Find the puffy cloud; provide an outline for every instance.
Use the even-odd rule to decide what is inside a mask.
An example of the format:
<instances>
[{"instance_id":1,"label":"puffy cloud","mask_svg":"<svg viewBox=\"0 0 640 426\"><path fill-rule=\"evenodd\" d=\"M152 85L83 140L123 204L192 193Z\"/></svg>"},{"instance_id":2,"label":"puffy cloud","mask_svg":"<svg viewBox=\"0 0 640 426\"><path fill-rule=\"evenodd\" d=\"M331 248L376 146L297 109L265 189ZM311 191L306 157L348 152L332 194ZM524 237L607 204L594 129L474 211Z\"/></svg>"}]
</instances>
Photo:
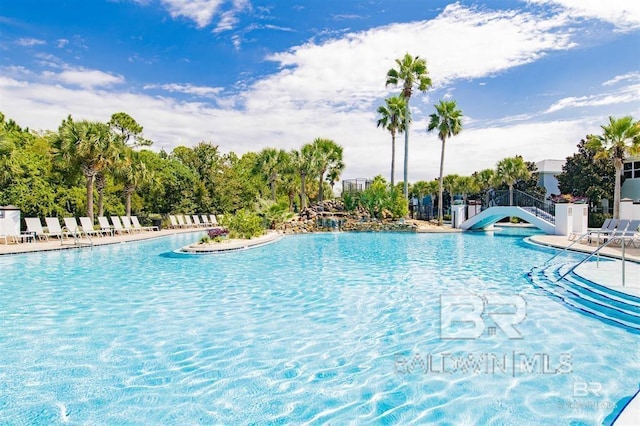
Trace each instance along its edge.
<instances>
[{"instance_id":1,"label":"puffy cloud","mask_svg":"<svg viewBox=\"0 0 640 426\"><path fill-rule=\"evenodd\" d=\"M110 86L124 82L124 78L121 76L108 73L102 71L83 68L70 68L59 72L46 71L41 74L44 79L76 86L79 86L83 88L89 88Z\"/></svg>"},{"instance_id":2,"label":"puffy cloud","mask_svg":"<svg viewBox=\"0 0 640 426\"><path fill-rule=\"evenodd\" d=\"M184 84L172 83L170 84L164 84L160 85L150 84L143 87L145 89L161 89L170 92L175 92L189 94L204 97L212 97L219 94L223 89L219 87L215 87L197 86L189 84Z\"/></svg>"},{"instance_id":3,"label":"puffy cloud","mask_svg":"<svg viewBox=\"0 0 640 426\"><path fill-rule=\"evenodd\" d=\"M39 45L47 45L46 41L34 38L21 38L15 41L15 43L21 46L27 47L31 47Z\"/></svg>"},{"instance_id":4,"label":"puffy cloud","mask_svg":"<svg viewBox=\"0 0 640 426\"><path fill-rule=\"evenodd\" d=\"M605 1L599 0L525 0L529 3L544 5L556 5L568 10L573 17L584 17L597 19L611 23L620 30L625 31L632 30L640 28L640 3L636 0L609 0Z\"/></svg>"}]
</instances>

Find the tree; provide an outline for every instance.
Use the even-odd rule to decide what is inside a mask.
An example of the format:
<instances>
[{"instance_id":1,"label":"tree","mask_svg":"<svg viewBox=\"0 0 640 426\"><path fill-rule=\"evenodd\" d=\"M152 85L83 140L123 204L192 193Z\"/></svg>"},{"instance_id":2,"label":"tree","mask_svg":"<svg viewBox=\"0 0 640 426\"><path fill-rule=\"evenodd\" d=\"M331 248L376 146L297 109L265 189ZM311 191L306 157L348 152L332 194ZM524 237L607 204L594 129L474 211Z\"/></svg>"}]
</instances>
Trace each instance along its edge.
<instances>
[{"instance_id":1,"label":"tree","mask_svg":"<svg viewBox=\"0 0 640 426\"><path fill-rule=\"evenodd\" d=\"M323 201L324 197L324 179L326 171L333 171L333 173L339 175L344 167L344 163L342 162L343 148L330 139L316 138L311 145L312 147L313 162L316 168L316 172L319 176L318 201Z\"/></svg>"},{"instance_id":2,"label":"tree","mask_svg":"<svg viewBox=\"0 0 640 426\"><path fill-rule=\"evenodd\" d=\"M592 207L598 203L603 199L613 199L615 175L615 169L612 162L605 158L595 158L596 154L595 150L586 146L586 139L582 139L577 146L578 152L571 156L566 158L566 161L562 168L562 172L557 176L559 189L562 194L569 194L580 197L588 197Z\"/></svg>"},{"instance_id":3,"label":"tree","mask_svg":"<svg viewBox=\"0 0 640 426\"><path fill-rule=\"evenodd\" d=\"M631 116L626 116L619 119L609 116L609 125L602 125L603 135L589 135L587 138L587 147L593 149L597 152L594 158L609 158L613 165L615 170L614 193L614 208L613 217L619 220L619 212L621 193L621 181L623 162L627 155L634 155L640 152L640 121L634 121Z\"/></svg>"},{"instance_id":4,"label":"tree","mask_svg":"<svg viewBox=\"0 0 640 426\"><path fill-rule=\"evenodd\" d=\"M153 143L149 140L145 139L142 135L143 127L136 122L131 116L123 112L113 113L108 124L124 145L137 146L147 146Z\"/></svg>"},{"instance_id":5,"label":"tree","mask_svg":"<svg viewBox=\"0 0 640 426\"><path fill-rule=\"evenodd\" d=\"M492 169L484 169L479 172L474 172L472 176L474 178L479 191L484 194L484 203L487 207L489 203L489 189L493 187L495 179L495 171Z\"/></svg>"},{"instance_id":6,"label":"tree","mask_svg":"<svg viewBox=\"0 0 640 426\"><path fill-rule=\"evenodd\" d=\"M286 157L288 154L283 150L277 150L273 148L265 148L257 155L256 172L263 174L264 175L270 188L272 202L276 202L276 185L282 169L288 160Z\"/></svg>"},{"instance_id":7,"label":"tree","mask_svg":"<svg viewBox=\"0 0 640 426\"><path fill-rule=\"evenodd\" d=\"M422 59L417 56L413 57L407 52L404 57L396 60L397 68L390 69L387 73L386 86L393 85L393 86L402 85L402 95L406 101L404 120L405 146L404 153L404 188L403 195L408 199L408 158L409 136L410 124L411 120L409 103L411 98L414 86L423 93L433 85L431 79L428 75L426 60Z\"/></svg>"},{"instance_id":8,"label":"tree","mask_svg":"<svg viewBox=\"0 0 640 426\"><path fill-rule=\"evenodd\" d=\"M315 176L317 169L317 165L315 161L313 145L309 144L305 144L299 151L295 150L290 153L292 165L300 177L301 192L300 193L300 206L301 210L305 208L307 195L306 181L309 176Z\"/></svg>"},{"instance_id":9,"label":"tree","mask_svg":"<svg viewBox=\"0 0 640 426\"><path fill-rule=\"evenodd\" d=\"M460 133L462 129L462 112L458 109L454 100L448 101L441 100L435 107L437 112L430 115L430 122L428 126L427 131L437 130L439 139L441 140L441 152L439 182L439 189L438 223L442 226L443 218L443 205L442 201L443 189L443 171L445 151L445 144L447 139Z\"/></svg>"},{"instance_id":10,"label":"tree","mask_svg":"<svg viewBox=\"0 0 640 426\"><path fill-rule=\"evenodd\" d=\"M528 179L530 176L530 172L526 164L521 156L516 156L503 159L497 163L496 174L496 179L500 182L508 185L510 198L509 205L513 206L513 188L516 183L521 180Z\"/></svg>"},{"instance_id":11,"label":"tree","mask_svg":"<svg viewBox=\"0 0 640 426\"><path fill-rule=\"evenodd\" d=\"M385 100L386 106L382 105L376 110L380 116L377 122L377 127L382 127L391 133L392 148L391 163L391 175L390 177L391 187L395 187L395 183L394 179L395 173L395 139L397 133L403 133L405 129L405 112L407 108L407 101L403 96L399 95L390 97Z\"/></svg>"},{"instance_id":12,"label":"tree","mask_svg":"<svg viewBox=\"0 0 640 426\"><path fill-rule=\"evenodd\" d=\"M446 190L449 195L450 199L450 205L453 205L454 197L457 192L457 182L460 176L456 174L449 174L451 175L444 176L442 180L442 185L444 190ZM438 204L444 206L444 203L440 203ZM441 197L439 200L443 198Z\"/></svg>"},{"instance_id":13,"label":"tree","mask_svg":"<svg viewBox=\"0 0 640 426\"><path fill-rule=\"evenodd\" d=\"M86 213L93 221L93 193L95 176L107 166L114 150L118 150L118 144L114 141L112 132L105 123L84 121L74 122L70 115L61 125L57 136L54 141L54 151L57 157L73 165L81 170L85 178L87 209Z\"/></svg>"},{"instance_id":14,"label":"tree","mask_svg":"<svg viewBox=\"0 0 640 426\"><path fill-rule=\"evenodd\" d=\"M124 185L125 203L125 212L126 216L131 216L131 199L133 194L137 188L145 184L150 183L153 178L153 174L147 169L146 165L142 160L139 152L135 151L128 147L125 152L122 161L117 165L116 174L122 181Z\"/></svg>"},{"instance_id":15,"label":"tree","mask_svg":"<svg viewBox=\"0 0 640 426\"><path fill-rule=\"evenodd\" d=\"M455 187L458 192L463 195L464 204L467 204L467 199L469 194L477 193L480 189L478 184L474 177L470 176L459 176L455 183Z\"/></svg>"}]
</instances>

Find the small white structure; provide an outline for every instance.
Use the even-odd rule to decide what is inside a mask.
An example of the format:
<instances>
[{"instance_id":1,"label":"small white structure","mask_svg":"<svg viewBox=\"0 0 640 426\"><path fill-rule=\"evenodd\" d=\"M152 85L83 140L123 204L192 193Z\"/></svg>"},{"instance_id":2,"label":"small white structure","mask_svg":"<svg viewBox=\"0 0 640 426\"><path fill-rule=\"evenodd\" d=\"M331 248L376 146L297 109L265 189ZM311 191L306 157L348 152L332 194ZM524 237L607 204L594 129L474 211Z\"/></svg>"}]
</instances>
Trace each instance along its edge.
<instances>
[{"instance_id":1,"label":"small white structure","mask_svg":"<svg viewBox=\"0 0 640 426\"><path fill-rule=\"evenodd\" d=\"M544 187L546 191L545 198L553 194L560 194L557 177L556 176L562 172L562 168L565 164L565 160L546 159L536 163L536 165L538 176L538 185Z\"/></svg>"},{"instance_id":2,"label":"small white structure","mask_svg":"<svg viewBox=\"0 0 640 426\"><path fill-rule=\"evenodd\" d=\"M452 228L460 228L460 226L466 219L466 205L451 205L451 212Z\"/></svg>"},{"instance_id":3,"label":"small white structure","mask_svg":"<svg viewBox=\"0 0 640 426\"><path fill-rule=\"evenodd\" d=\"M21 216L21 212L19 208L15 206L5 206L0 208L0 235L7 236L12 236L17 238L21 234L20 228Z\"/></svg>"},{"instance_id":4,"label":"small white structure","mask_svg":"<svg viewBox=\"0 0 640 426\"><path fill-rule=\"evenodd\" d=\"M555 206L555 235L569 235L573 230L573 203L557 203Z\"/></svg>"},{"instance_id":5,"label":"small white structure","mask_svg":"<svg viewBox=\"0 0 640 426\"><path fill-rule=\"evenodd\" d=\"M635 219L634 204L632 199L628 198L624 198L620 200L619 215L620 219L624 219L631 220Z\"/></svg>"}]
</instances>

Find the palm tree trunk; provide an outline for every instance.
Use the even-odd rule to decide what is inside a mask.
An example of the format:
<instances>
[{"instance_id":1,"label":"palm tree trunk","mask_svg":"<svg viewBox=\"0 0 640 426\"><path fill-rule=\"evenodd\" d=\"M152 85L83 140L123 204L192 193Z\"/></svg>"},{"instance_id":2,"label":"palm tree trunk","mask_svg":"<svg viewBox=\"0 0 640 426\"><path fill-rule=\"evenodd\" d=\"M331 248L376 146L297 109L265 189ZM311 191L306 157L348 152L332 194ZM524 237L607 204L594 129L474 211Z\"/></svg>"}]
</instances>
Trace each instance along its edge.
<instances>
[{"instance_id":1,"label":"palm tree trunk","mask_svg":"<svg viewBox=\"0 0 640 426\"><path fill-rule=\"evenodd\" d=\"M405 199L408 199L408 161L409 137L410 115L410 110L408 104L409 99L407 99L407 104L405 122L405 132L404 167L404 173L403 192Z\"/></svg>"},{"instance_id":2,"label":"palm tree trunk","mask_svg":"<svg viewBox=\"0 0 640 426\"><path fill-rule=\"evenodd\" d=\"M391 168L391 176L390 178L391 186L392 190L395 186L394 176L395 172L395 132L391 132L392 138L392 147Z\"/></svg>"},{"instance_id":3,"label":"palm tree trunk","mask_svg":"<svg viewBox=\"0 0 640 426\"><path fill-rule=\"evenodd\" d=\"M442 138L441 156L440 163L439 179L438 210L438 224L441 225L443 224L443 170L445 151L445 144L446 138Z\"/></svg>"},{"instance_id":4,"label":"palm tree trunk","mask_svg":"<svg viewBox=\"0 0 640 426\"><path fill-rule=\"evenodd\" d=\"M615 174L614 189L614 196L613 209L614 207L613 216L614 219L619 219L619 212L621 196L621 180L622 164L622 160L616 158L614 161Z\"/></svg>"},{"instance_id":5,"label":"palm tree trunk","mask_svg":"<svg viewBox=\"0 0 640 426\"><path fill-rule=\"evenodd\" d=\"M301 174L301 192L300 196L301 208L301 212L305 207L306 209L306 174Z\"/></svg>"},{"instance_id":6,"label":"palm tree trunk","mask_svg":"<svg viewBox=\"0 0 640 426\"><path fill-rule=\"evenodd\" d=\"M135 190L135 187L130 187L132 186L128 185L125 188L125 202L126 216L131 216L131 199L132 195Z\"/></svg>"},{"instance_id":7,"label":"palm tree trunk","mask_svg":"<svg viewBox=\"0 0 640 426\"><path fill-rule=\"evenodd\" d=\"M276 193L275 178L272 178L270 181L271 197L273 202L276 202Z\"/></svg>"},{"instance_id":8,"label":"palm tree trunk","mask_svg":"<svg viewBox=\"0 0 640 426\"><path fill-rule=\"evenodd\" d=\"M95 173L85 173L86 181L87 203L87 215L93 222L93 189L95 177Z\"/></svg>"},{"instance_id":9,"label":"palm tree trunk","mask_svg":"<svg viewBox=\"0 0 640 426\"><path fill-rule=\"evenodd\" d=\"M513 184L509 184L509 205L512 206L513 206Z\"/></svg>"},{"instance_id":10,"label":"palm tree trunk","mask_svg":"<svg viewBox=\"0 0 640 426\"><path fill-rule=\"evenodd\" d=\"M104 211L103 208L103 200L104 190L106 186L106 179L103 173L98 173L96 176L95 183L98 194L98 216L103 216Z\"/></svg>"},{"instance_id":11,"label":"palm tree trunk","mask_svg":"<svg viewBox=\"0 0 640 426\"><path fill-rule=\"evenodd\" d=\"M321 171L319 180L319 184L318 201L323 201L324 197L323 189L323 185L324 171Z\"/></svg>"}]
</instances>

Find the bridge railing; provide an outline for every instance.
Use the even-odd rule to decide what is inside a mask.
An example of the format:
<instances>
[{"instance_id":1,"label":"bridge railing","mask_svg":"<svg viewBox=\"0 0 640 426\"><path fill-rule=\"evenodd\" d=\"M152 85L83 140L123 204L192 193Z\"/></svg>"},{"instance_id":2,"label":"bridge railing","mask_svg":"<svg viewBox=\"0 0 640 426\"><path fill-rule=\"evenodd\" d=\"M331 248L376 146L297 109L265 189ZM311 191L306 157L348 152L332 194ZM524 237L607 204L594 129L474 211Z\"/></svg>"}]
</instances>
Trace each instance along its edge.
<instances>
[{"instance_id":1,"label":"bridge railing","mask_svg":"<svg viewBox=\"0 0 640 426\"><path fill-rule=\"evenodd\" d=\"M521 207L526 209L531 213L540 218L552 223L555 223L555 203L548 201L538 199L520 190L514 189L513 192L513 206ZM510 195L508 190L499 190L493 192L492 196L488 197L488 204L483 202L483 210L493 206L510 206Z\"/></svg>"}]
</instances>

